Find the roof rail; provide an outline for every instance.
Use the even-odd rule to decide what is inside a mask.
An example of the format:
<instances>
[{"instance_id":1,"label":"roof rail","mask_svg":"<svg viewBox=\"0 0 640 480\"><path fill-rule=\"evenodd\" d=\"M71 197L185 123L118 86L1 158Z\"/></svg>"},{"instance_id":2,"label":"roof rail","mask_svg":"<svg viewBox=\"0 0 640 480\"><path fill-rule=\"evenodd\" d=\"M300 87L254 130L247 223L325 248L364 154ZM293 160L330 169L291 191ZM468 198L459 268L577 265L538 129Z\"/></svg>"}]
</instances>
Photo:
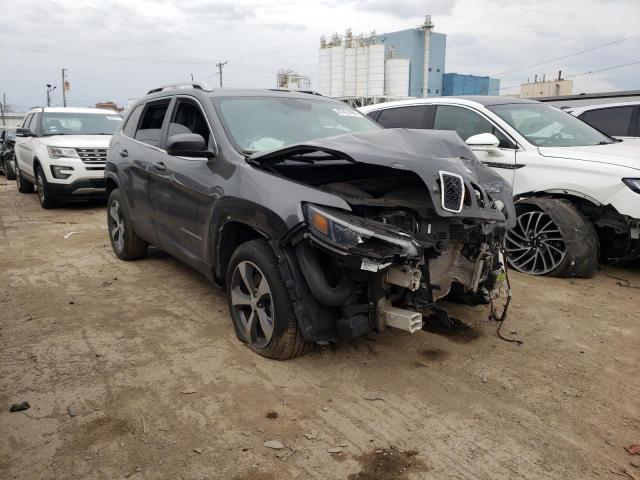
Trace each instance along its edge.
<instances>
[{"instance_id":1,"label":"roof rail","mask_svg":"<svg viewBox=\"0 0 640 480\"><path fill-rule=\"evenodd\" d=\"M312 90L298 90L298 92L313 95L320 96L324 96L324 95L316 91Z\"/></svg>"},{"instance_id":2,"label":"roof rail","mask_svg":"<svg viewBox=\"0 0 640 480\"><path fill-rule=\"evenodd\" d=\"M152 89L147 92L147 95L150 94L172 89L185 89L189 88L201 90L210 90L205 84L197 82L178 82L174 83L168 84Z\"/></svg>"},{"instance_id":3,"label":"roof rail","mask_svg":"<svg viewBox=\"0 0 640 480\"><path fill-rule=\"evenodd\" d=\"M298 90L294 89L276 88L271 88L268 90L273 91L289 92L296 93L300 93L313 95L320 96L325 96L316 91L310 90Z\"/></svg>"}]
</instances>

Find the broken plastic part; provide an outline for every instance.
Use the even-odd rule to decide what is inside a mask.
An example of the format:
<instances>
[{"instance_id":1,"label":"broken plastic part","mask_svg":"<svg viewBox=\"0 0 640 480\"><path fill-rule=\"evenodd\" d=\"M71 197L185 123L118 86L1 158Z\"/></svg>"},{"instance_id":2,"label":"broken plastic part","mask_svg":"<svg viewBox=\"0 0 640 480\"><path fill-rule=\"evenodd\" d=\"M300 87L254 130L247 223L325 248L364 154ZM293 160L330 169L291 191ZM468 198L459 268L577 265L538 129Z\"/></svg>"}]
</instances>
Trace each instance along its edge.
<instances>
[{"instance_id":1,"label":"broken plastic part","mask_svg":"<svg viewBox=\"0 0 640 480\"><path fill-rule=\"evenodd\" d=\"M412 269L410 268L406 268L390 267L386 272L385 280L387 283L409 289L411 291L415 291L420 287L421 271L417 268Z\"/></svg>"},{"instance_id":2,"label":"broken plastic part","mask_svg":"<svg viewBox=\"0 0 640 480\"><path fill-rule=\"evenodd\" d=\"M411 333L421 330L423 325L422 316L419 312L407 310L391 306L384 306L379 314L384 315L385 323L388 326L407 331Z\"/></svg>"}]
</instances>

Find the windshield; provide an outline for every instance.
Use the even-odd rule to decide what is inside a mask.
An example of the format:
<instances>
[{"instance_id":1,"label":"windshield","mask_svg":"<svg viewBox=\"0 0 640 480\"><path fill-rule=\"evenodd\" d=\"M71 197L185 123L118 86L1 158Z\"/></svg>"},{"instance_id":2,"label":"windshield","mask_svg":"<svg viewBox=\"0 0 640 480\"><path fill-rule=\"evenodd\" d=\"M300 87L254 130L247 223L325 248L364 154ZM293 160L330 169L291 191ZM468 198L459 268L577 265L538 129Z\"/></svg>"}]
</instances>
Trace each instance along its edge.
<instances>
[{"instance_id":1,"label":"windshield","mask_svg":"<svg viewBox=\"0 0 640 480\"><path fill-rule=\"evenodd\" d=\"M532 144L539 147L568 147L597 145L613 143L613 140L570 114L548 105L534 103L528 104L508 104L491 106L487 107L504 120Z\"/></svg>"},{"instance_id":2,"label":"windshield","mask_svg":"<svg viewBox=\"0 0 640 480\"><path fill-rule=\"evenodd\" d=\"M237 146L244 152L256 152L274 149L314 139L348 133L379 129L378 125L354 109L344 104L314 99L263 97L224 97L214 99L218 106L219 113L227 131Z\"/></svg>"},{"instance_id":3,"label":"windshield","mask_svg":"<svg viewBox=\"0 0 640 480\"><path fill-rule=\"evenodd\" d=\"M118 113L114 112L113 114L101 113L43 112L42 127L45 135L111 135L121 126L122 118Z\"/></svg>"}]
</instances>

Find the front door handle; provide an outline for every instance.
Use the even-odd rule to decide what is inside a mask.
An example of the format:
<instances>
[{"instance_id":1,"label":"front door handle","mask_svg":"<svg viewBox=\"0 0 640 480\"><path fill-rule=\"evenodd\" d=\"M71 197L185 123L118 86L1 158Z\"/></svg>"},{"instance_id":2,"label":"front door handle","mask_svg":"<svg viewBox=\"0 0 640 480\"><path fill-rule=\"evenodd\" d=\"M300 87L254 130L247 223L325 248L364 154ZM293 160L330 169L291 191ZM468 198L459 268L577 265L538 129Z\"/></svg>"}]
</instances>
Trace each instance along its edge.
<instances>
[{"instance_id":1,"label":"front door handle","mask_svg":"<svg viewBox=\"0 0 640 480\"><path fill-rule=\"evenodd\" d=\"M119 152L120 156L124 158L124 157L128 157L128 155L129 155L127 150L125 149L124 149Z\"/></svg>"},{"instance_id":2,"label":"front door handle","mask_svg":"<svg viewBox=\"0 0 640 480\"><path fill-rule=\"evenodd\" d=\"M167 168L164 162L160 161L158 162L156 162L152 165L157 169L163 171L167 170Z\"/></svg>"}]
</instances>

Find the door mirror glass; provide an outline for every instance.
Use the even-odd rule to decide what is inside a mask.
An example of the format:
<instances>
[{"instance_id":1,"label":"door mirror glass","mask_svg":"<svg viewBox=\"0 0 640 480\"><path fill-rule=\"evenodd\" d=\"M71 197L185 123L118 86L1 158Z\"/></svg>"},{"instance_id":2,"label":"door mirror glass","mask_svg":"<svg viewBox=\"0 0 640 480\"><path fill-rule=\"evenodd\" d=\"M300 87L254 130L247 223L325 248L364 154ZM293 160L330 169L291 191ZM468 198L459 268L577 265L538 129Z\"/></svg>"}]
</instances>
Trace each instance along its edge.
<instances>
[{"instance_id":1,"label":"door mirror glass","mask_svg":"<svg viewBox=\"0 0 640 480\"><path fill-rule=\"evenodd\" d=\"M16 136L19 137L31 137L35 136L33 132L28 128L17 128L16 131Z\"/></svg>"},{"instance_id":2,"label":"door mirror glass","mask_svg":"<svg viewBox=\"0 0 640 480\"><path fill-rule=\"evenodd\" d=\"M190 133L188 134L175 134L168 138L166 145L166 150L169 155L176 156L206 158L210 158L213 156L213 152L207 150L206 141L202 135Z\"/></svg>"},{"instance_id":3,"label":"door mirror glass","mask_svg":"<svg viewBox=\"0 0 640 480\"><path fill-rule=\"evenodd\" d=\"M500 141L496 136L490 133L481 133L470 137L466 140L466 144L474 151L483 151L495 156L502 156L503 154L499 148Z\"/></svg>"}]
</instances>

